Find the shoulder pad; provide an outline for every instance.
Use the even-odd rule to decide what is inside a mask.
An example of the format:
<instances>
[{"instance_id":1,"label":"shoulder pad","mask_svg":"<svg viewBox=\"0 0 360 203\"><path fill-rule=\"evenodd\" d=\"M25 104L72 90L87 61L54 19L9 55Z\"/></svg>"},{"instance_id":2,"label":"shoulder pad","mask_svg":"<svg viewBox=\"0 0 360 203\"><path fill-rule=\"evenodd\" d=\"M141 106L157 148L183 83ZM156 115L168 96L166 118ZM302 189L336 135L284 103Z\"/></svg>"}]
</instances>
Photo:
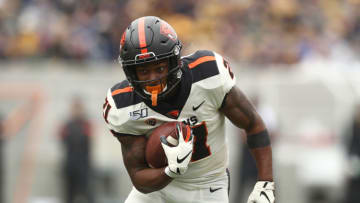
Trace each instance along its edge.
<instances>
[{"instance_id":1,"label":"shoulder pad","mask_svg":"<svg viewBox=\"0 0 360 203\"><path fill-rule=\"evenodd\" d=\"M217 66L216 59L214 52L206 50L200 50L191 55L183 57L182 60L186 63L187 67L191 70L193 77L193 83L197 82L202 80L219 74L219 71Z\"/></svg>"},{"instance_id":2,"label":"shoulder pad","mask_svg":"<svg viewBox=\"0 0 360 203\"><path fill-rule=\"evenodd\" d=\"M123 81L115 85L111 88L111 94L112 96L117 109L126 107L132 105L137 104L141 102L141 100L135 93L129 82L126 80Z\"/></svg>"}]
</instances>

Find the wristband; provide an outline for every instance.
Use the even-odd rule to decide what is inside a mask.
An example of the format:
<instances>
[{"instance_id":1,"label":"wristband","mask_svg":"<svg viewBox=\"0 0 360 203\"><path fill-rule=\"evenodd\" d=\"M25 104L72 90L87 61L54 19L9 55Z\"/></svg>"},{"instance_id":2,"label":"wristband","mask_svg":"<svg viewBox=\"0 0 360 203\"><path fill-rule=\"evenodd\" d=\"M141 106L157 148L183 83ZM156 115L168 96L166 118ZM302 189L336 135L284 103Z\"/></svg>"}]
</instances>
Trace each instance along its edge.
<instances>
[{"instance_id":1,"label":"wristband","mask_svg":"<svg viewBox=\"0 0 360 203\"><path fill-rule=\"evenodd\" d=\"M250 149L256 148L265 147L270 145L270 140L269 135L267 131L268 130L264 130L264 131L255 134L249 135L247 137L247 143Z\"/></svg>"}]
</instances>

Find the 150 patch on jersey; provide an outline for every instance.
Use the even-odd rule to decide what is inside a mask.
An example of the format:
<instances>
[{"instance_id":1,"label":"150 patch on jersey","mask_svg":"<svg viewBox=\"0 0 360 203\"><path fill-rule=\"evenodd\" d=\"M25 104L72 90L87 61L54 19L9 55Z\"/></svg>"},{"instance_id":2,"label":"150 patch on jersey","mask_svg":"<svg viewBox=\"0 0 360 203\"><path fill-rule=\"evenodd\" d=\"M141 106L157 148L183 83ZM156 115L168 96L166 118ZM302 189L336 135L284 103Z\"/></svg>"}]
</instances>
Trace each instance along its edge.
<instances>
[{"instance_id":1,"label":"150 patch on jersey","mask_svg":"<svg viewBox=\"0 0 360 203\"><path fill-rule=\"evenodd\" d=\"M144 118L148 116L148 108L142 108L144 109L137 110L130 112L130 119L133 120L137 120L141 118Z\"/></svg>"}]
</instances>

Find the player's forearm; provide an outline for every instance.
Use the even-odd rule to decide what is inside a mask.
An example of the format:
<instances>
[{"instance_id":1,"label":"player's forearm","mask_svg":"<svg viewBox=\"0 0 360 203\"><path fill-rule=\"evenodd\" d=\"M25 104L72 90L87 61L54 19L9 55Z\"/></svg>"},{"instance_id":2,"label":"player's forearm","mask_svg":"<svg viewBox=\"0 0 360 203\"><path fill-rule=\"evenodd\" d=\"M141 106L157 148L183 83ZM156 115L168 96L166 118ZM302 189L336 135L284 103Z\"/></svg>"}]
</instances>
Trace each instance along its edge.
<instances>
[{"instance_id":1,"label":"player's forearm","mask_svg":"<svg viewBox=\"0 0 360 203\"><path fill-rule=\"evenodd\" d=\"M271 146L267 146L265 147L254 148L250 150L256 162L256 164L258 171L258 180L269 181L273 181L272 161L272 151Z\"/></svg>"},{"instance_id":2,"label":"player's forearm","mask_svg":"<svg viewBox=\"0 0 360 203\"><path fill-rule=\"evenodd\" d=\"M256 133L250 133L250 131L247 131L248 134L247 139L247 143L256 162L256 164L258 171L258 180L269 181L273 181L272 164L272 151L270 138L268 133L266 129ZM265 127L261 125L259 125L263 128Z\"/></svg>"},{"instance_id":3,"label":"player's forearm","mask_svg":"<svg viewBox=\"0 0 360 203\"><path fill-rule=\"evenodd\" d=\"M146 169L142 169L135 172L131 176L132 181L137 190L143 193L148 193L156 191L161 189L168 185L173 179L166 175L164 171L164 168L152 169L154 168L144 168Z\"/></svg>"}]
</instances>

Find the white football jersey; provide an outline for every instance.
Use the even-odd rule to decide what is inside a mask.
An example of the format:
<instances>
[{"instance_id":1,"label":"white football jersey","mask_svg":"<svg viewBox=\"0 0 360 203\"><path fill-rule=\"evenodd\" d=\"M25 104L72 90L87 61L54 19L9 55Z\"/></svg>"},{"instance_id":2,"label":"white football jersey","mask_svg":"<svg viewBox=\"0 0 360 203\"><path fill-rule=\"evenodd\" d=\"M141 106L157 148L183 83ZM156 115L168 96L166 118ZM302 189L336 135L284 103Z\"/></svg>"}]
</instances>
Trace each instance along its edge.
<instances>
[{"instance_id":1,"label":"white football jersey","mask_svg":"<svg viewBox=\"0 0 360 203\"><path fill-rule=\"evenodd\" d=\"M159 101L157 106L152 106L150 101L144 100L135 93L127 80L116 85L108 91L106 101L104 105L104 117L112 133L116 136L147 136L157 127L165 122L180 121L187 123L193 128L193 132L195 137L192 158L187 171L183 176L174 180L175 181L194 184L198 187L208 184L215 178L225 173L228 163L228 154L227 145L225 142L225 117L219 110L223 103L225 96L235 84L235 78L227 62L219 54L209 51L197 51L196 53L182 58L183 65L182 67L183 75L178 95L169 103Z\"/></svg>"}]
</instances>

